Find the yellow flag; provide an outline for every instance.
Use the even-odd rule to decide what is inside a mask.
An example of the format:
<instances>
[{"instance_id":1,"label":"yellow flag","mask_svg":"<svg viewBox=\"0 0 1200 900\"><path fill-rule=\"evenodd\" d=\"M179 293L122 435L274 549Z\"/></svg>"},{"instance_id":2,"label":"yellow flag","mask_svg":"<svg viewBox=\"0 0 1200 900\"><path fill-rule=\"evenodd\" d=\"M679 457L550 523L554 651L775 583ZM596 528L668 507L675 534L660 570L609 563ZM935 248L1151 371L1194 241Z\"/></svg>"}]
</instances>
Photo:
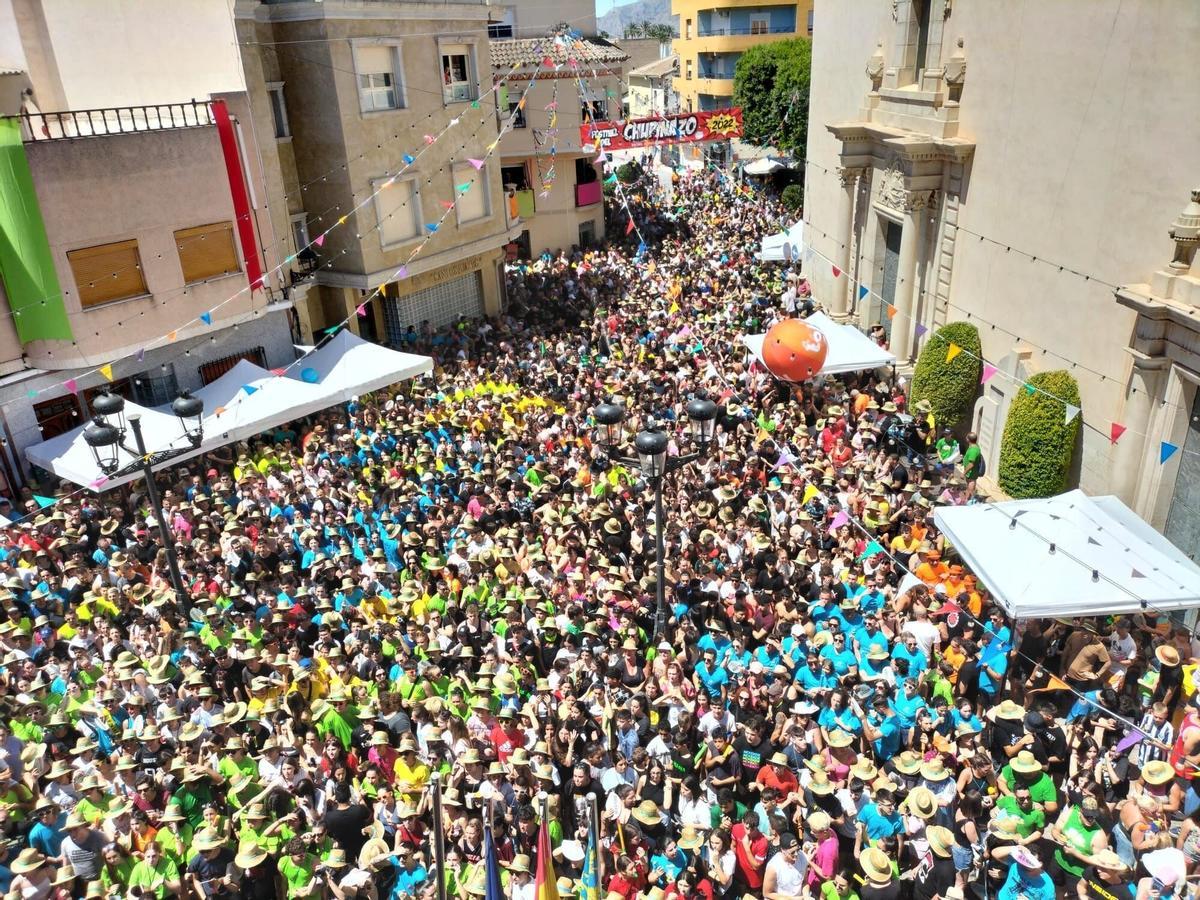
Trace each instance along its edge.
<instances>
[{"instance_id":1,"label":"yellow flag","mask_svg":"<svg viewBox=\"0 0 1200 900\"><path fill-rule=\"evenodd\" d=\"M805 490L802 499L802 505L806 505L815 497L819 495L819 490L815 485L809 484Z\"/></svg>"},{"instance_id":2,"label":"yellow flag","mask_svg":"<svg viewBox=\"0 0 1200 900\"><path fill-rule=\"evenodd\" d=\"M104 376L104 378L110 382L113 381L113 371L111 363L100 366L98 371Z\"/></svg>"},{"instance_id":3,"label":"yellow flag","mask_svg":"<svg viewBox=\"0 0 1200 900\"><path fill-rule=\"evenodd\" d=\"M951 362L954 358L962 352L962 348L958 345L954 343L950 343L949 347L948 347L945 360L947 363Z\"/></svg>"},{"instance_id":4,"label":"yellow flag","mask_svg":"<svg viewBox=\"0 0 1200 900\"><path fill-rule=\"evenodd\" d=\"M680 312L680 307L677 302L673 302L669 308L669 313L673 315Z\"/></svg>"}]
</instances>

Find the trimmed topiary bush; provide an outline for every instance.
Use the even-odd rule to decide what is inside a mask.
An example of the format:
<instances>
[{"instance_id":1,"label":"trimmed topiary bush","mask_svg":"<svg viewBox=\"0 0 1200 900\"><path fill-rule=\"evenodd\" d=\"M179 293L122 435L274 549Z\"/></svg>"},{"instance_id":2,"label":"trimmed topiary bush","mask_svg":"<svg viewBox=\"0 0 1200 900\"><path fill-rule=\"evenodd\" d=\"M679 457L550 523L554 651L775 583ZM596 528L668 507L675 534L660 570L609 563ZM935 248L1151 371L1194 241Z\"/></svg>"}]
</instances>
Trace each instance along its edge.
<instances>
[{"instance_id":1,"label":"trimmed topiary bush","mask_svg":"<svg viewBox=\"0 0 1200 900\"><path fill-rule=\"evenodd\" d=\"M783 206L788 210L794 212L798 212L802 210L803 202L803 187L799 184L791 184L784 188L781 194L780 200Z\"/></svg>"},{"instance_id":2,"label":"trimmed topiary bush","mask_svg":"<svg viewBox=\"0 0 1200 900\"><path fill-rule=\"evenodd\" d=\"M616 173L618 178L622 184L630 184L638 180L641 176L643 171L640 165L637 161L631 160L617 167Z\"/></svg>"},{"instance_id":3,"label":"trimmed topiary bush","mask_svg":"<svg viewBox=\"0 0 1200 900\"><path fill-rule=\"evenodd\" d=\"M971 324L964 322L951 322L936 331L923 347L914 370L910 406L921 400L929 400L937 427L953 427L969 415L978 391L982 372L981 344L978 330ZM947 352L953 343L964 350L947 363Z\"/></svg>"},{"instance_id":4,"label":"trimmed topiary bush","mask_svg":"<svg viewBox=\"0 0 1200 900\"><path fill-rule=\"evenodd\" d=\"M998 481L1003 491L1015 499L1042 498L1056 495L1067 489L1072 459L1081 422L1082 413L1067 423L1065 403L1081 406L1077 381L1065 369L1035 374L1027 382L1039 390L1031 394L1027 389L1020 390L1011 405L1005 424L1000 451Z\"/></svg>"}]
</instances>

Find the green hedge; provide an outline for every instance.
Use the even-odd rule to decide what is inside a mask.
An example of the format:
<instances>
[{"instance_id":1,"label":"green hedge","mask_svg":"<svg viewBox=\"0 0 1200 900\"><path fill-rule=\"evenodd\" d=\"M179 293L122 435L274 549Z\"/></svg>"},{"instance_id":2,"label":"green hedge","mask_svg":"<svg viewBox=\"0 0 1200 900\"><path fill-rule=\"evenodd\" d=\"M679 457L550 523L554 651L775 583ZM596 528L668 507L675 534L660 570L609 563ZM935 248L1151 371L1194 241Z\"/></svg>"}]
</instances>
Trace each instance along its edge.
<instances>
[{"instance_id":1,"label":"green hedge","mask_svg":"<svg viewBox=\"0 0 1200 900\"><path fill-rule=\"evenodd\" d=\"M951 322L936 331L925 344L920 354L913 374L911 398L912 405L921 400L928 400L932 408L937 427L953 427L969 416L978 391L982 372L981 344L978 330L971 324L964 322ZM947 351L953 342L964 350L947 364Z\"/></svg>"},{"instance_id":2,"label":"green hedge","mask_svg":"<svg viewBox=\"0 0 1200 900\"><path fill-rule=\"evenodd\" d=\"M1026 389L1021 389L1011 404L1005 425L1000 452L998 480L1003 491L1016 499L1049 497L1067 490L1070 469L1082 417L1082 413L1067 424L1065 402L1080 407L1080 396L1077 382L1067 371L1057 370L1034 375L1027 382L1039 390L1032 394Z\"/></svg>"},{"instance_id":3,"label":"green hedge","mask_svg":"<svg viewBox=\"0 0 1200 900\"><path fill-rule=\"evenodd\" d=\"M799 184L791 184L783 189L780 199L783 206L788 210L794 212L802 211L804 194L803 187Z\"/></svg>"},{"instance_id":4,"label":"green hedge","mask_svg":"<svg viewBox=\"0 0 1200 900\"><path fill-rule=\"evenodd\" d=\"M626 184L630 184L636 181L641 177L643 170L639 163L633 160L631 160L617 167L616 174L621 183Z\"/></svg>"}]
</instances>

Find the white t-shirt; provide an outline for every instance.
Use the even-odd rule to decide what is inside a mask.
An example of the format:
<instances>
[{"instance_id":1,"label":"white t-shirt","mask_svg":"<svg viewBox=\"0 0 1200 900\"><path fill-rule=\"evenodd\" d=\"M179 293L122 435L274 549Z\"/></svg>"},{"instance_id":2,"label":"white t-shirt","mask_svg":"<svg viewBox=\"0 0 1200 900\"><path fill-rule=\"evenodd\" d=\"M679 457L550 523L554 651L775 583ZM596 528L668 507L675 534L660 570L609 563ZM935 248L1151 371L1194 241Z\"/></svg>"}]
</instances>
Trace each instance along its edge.
<instances>
[{"instance_id":1,"label":"white t-shirt","mask_svg":"<svg viewBox=\"0 0 1200 900\"><path fill-rule=\"evenodd\" d=\"M783 853L779 852L775 854L767 864L766 871L773 871L776 879L776 893L797 896L801 894L808 865L807 859L803 853L799 854L794 864L788 862Z\"/></svg>"},{"instance_id":2,"label":"white t-shirt","mask_svg":"<svg viewBox=\"0 0 1200 900\"><path fill-rule=\"evenodd\" d=\"M927 660L932 660L932 649L934 644L940 637L937 627L927 620L913 620L908 622L903 626L902 631L913 634L917 640L919 649L923 652Z\"/></svg>"}]
</instances>

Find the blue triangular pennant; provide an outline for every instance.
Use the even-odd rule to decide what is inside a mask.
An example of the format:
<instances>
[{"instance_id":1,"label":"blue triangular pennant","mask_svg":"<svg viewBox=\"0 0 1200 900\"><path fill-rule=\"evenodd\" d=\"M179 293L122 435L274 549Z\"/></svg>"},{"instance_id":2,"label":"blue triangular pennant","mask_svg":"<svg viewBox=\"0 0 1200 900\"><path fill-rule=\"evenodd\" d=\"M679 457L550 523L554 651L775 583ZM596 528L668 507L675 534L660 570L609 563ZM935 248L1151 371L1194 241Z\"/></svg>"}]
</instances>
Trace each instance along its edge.
<instances>
[{"instance_id":1,"label":"blue triangular pennant","mask_svg":"<svg viewBox=\"0 0 1200 900\"><path fill-rule=\"evenodd\" d=\"M410 165L415 161L415 157L408 154L404 154L402 158L405 163Z\"/></svg>"},{"instance_id":2,"label":"blue triangular pennant","mask_svg":"<svg viewBox=\"0 0 1200 900\"><path fill-rule=\"evenodd\" d=\"M252 386L254 385L247 384L242 386L242 390L249 396L256 392L259 388Z\"/></svg>"},{"instance_id":3,"label":"blue triangular pennant","mask_svg":"<svg viewBox=\"0 0 1200 900\"><path fill-rule=\"evenodd\" d=\"M859 285L858 291L858 295L860 300L864 299L869 293L869 288L865 285Z\"/></svg>"},{"instance_id":4,"label":"blue triangular pennant","mask_svg":"<svg viewBox=\"0 0 1200 900\"><path fill-rule=\"evenodd\" d=\"M39 508L46 508L54 505L57 501L53 498L46 497L41 495L34 494L33 497Z\"/></svg>"},{"instance_id":5,"label":"blue triangular pennant","mask_svg":"<svg viewBox=\"0 0 1200 900\"><path fill-rule=\"evenodd\" d=\"M201 313L199 317L201 321L208 325L212 325L212 316L211 312L205 312Z\"/></svg>"},{"instance_id":6,"label":"blue triangular pennant","mask_svg":"<svg viewBox=\"0 0 1200 900\"><path fill-rule=\"evenodd\" d=\"M1164 463L1180 448L1176 445L1162 440L1160 450L1160 464Z\"/></svg>"},{"instance_id":7,"label":"blue triangular pennant","mask_svg":"<svg viewBox=\"0 0 1200 900\"><path fill-rule=\"evenodd\" d=\"M425 227L431 233L438 231L439 223L427 223Z\"/></svg>"}]
</instances>

